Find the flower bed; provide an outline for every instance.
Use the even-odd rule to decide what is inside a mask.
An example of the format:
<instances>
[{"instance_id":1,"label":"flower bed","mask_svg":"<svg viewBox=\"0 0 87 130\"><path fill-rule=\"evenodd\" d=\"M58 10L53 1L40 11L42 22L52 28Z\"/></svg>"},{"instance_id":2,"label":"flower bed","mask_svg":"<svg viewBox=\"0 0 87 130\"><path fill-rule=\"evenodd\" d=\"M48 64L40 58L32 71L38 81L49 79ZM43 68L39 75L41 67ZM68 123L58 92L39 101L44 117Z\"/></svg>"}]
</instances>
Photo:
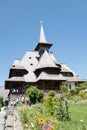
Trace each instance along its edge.
<instances>
[{"instance_id":1,"label":"flower bed","mask_svg":"<svg viewBox=\"0 0 87 130\"><path fill-rule=\"evenodd\" d=\"M69 105L70 117L71 120L69 121L63 121L58 119L54 114L50 114L50 112L46 111L45 105L42 103L40 103L35 105L29 106L24 105L22 108L21 112L21 116L23 127L24 130L77 130L75 129L86 130L87 128L87 109L86 111L87 107L87 103L81 104L71 104Z\"/></svg>"}]
</instances>

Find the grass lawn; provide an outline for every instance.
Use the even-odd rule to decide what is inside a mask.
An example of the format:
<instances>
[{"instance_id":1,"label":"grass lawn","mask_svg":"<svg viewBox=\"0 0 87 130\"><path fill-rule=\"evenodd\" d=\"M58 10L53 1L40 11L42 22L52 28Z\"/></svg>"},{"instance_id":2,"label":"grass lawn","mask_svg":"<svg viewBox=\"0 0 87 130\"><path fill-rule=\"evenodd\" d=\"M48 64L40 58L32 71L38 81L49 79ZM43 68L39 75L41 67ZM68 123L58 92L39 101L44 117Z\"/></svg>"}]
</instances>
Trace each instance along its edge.
<instances>
[{"instance_id":1,"label":"grass lawn","mask_svg":"<svg viewBox=\"0 0 87 130\"><path fill-rule=\"evenodd\" d=\"M64 129L62 130L87 130L87 104L86 103L84 104L71 104L70 107L69 111L70 109L70 113L71 121L70 122L64 123Z\"/></svg>"},{"instance_id":2,"label":"grass lawn","mask_svg":"<svg viewBox=\"0 0 87 130\"><path fill-rule=\"evenodd\" d=\"M84 104L73 104L69 105L69 108L71 120L68 122L61 122L62 124L61 123L61 128L58 129L61 130L87 130L87 104L86 103Z\"/></svg>"}]
</instances>

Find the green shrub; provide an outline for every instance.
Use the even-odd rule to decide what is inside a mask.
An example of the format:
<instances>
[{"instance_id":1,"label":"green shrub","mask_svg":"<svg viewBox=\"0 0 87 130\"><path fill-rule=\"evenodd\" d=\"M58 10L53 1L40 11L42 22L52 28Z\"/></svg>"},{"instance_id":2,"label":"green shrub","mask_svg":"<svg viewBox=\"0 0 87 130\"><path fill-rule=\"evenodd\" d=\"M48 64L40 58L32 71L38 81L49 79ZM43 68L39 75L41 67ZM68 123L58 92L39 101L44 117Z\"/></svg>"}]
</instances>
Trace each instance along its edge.
<instances>
[{"instance_id":1,"label":"green shrub","mask_svg":"<svg viewBox=\"0 0 87 130\"><path fill-rule=\"evenodd\" d=\"M58 106L58 98L49 96L48 98L43 101L45 102L43 102L46 109L46 113L51 114L49 115L53 115L56 107Z\"/></svg>"},{"instance_id":2,"label":"green shrub","mask_svg":"<svg viewBox=\"0 0 87 130\"><path fill-rule=\"evenodd\" d=\"M3 105L3 98L4 97L0 96L0 110Z\"/></svg>"},{"instance_id":3,"label":"green shrub","mask_svg":"<svg viewBox=\"0 0 87 130\"><path fill-rule=\"evenodd\" d=\"M48 96L54 97L55 95L55 91L49 91L48 94Z\"/></svg>"},{"instance_id":4,"label":"green shrub","mask_svg":"<svg viewBox=\"0 0 87 130\"><path fill-rule=\"evenodd\" d=\"M78 94L81 89L80 87L76 87L75 88L77 91Z\"/></svg>"},{"instance_id":5,"label":"green shrub","mask_svg":"<svg viewBox=\"0 0 87 130\"><path fill-rule=\"evenodd\" d=\"M70 121L70 116L68 102L65 100L63 100L60 98L58 107L55 111L54 116L55 116L57 120L64 121Z\"/></svg>"},{"instance_id":6,"label":"green shrub","mask_svg":"<svg viewBox=\"0 0 87 130\"><path fill-rule=\"evenodd\" d=\"M71 96L71 94L69 92L65 94L64 97L65 98L69 100L70 100Z\"/></svg>"},{"instance_id":7,"label":"green shrub","mask_svg":"<svg viewBox=\"0 0 87 130\"><path fill-rule=\"evenodd\" d=\"M87 93L85 93L81 96L83 100L87 100Z\"/></svg>"},{"instance_id":8,"label":"green shrub","mask_svg":"<svg viewBox=\"0 0 87 130\"><path fill-rule=\"evenodd\" d=\"M78 92L76 88L72 88L70 91L71 95L74 95L78 93L76 92Z\"/></svg>"},{"instance_id":9,"label":"green shrub","mask_svg":"<svg viewBox=\"0 0 87 130\"><path fill-rule=\"evenodd\" d=\"M83 83L78 86L82 87L80 86L85 86L87 89L87 82Z\"/></svg>"},{"instance_id":10,"label":"green shrub","mask_svg":"<svg viewBox=\"0 0 87 130\"><path fill-rule=\"evenodd\" d=\"M65 86L61 86L61 87L60 91L63 92L61 93L68 92L68 88Z\"/></svg>"},{"instance_id":11,"label":"green shrub","mask_svg":"<svg viewBox=\"0 0 87 130\"><path fill-rule=\"evenodd\" d=\"M83 90L87 89L87 82L85 83L83 83L76 87L75 87L78 92L81 90Z\"/></svg>"},{"instance_id":12,"label":"green shrub","mask_svg":"<svg viewBox=\"0 0 87 130\"><path fill-rule=\"evenodd\" d=\"M31 103L35 104L36 102L40 102L44 95L43 91L38 89L36 86L32 86L30 87L26 90L25 95L30 98L30 103L33 104Z\"/></svg>"},{"instance_id":13,"label":"green shrub","mask_svg":"<svg viewBox=\"0 0 87 130\"><path fill-rule=\"evenodd\" d=\"M78 95L74 95L70 97L70 100L73 101L77 102L82 100L82 97Z\"/></svg>"},{"instance_id":14,"label":"green shrub","mask_svg":"<svg viewBox=\"0 0 87 130\"><path fill-rule=\"evenodd\" d=\"M83 83L76 87L71 89L70 91L71 95L75 95L75 94L79 93L79 91L87 89L87 82L85 83Z\"/></svg>"},{"instance_id":15,"label":"green shrub","mask_svg":"<svg viewBox=\"0 0 87 130\"><path fill-rule=\"evenodd\" d=\"M42 99L44 95L43 91L38 89L38 93L37 98L38 102L41 102L41 98Z\"/></svg>"}]
</instances>

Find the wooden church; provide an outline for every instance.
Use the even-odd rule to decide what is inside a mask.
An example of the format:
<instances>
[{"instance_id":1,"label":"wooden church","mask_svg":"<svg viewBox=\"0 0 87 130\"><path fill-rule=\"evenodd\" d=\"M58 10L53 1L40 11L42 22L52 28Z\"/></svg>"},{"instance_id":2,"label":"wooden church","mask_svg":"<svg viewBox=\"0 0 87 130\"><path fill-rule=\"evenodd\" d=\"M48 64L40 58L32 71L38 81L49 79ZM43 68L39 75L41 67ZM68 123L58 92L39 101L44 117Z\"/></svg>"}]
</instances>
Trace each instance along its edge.
<instances>
[{"instance_id":1,"label":"wooden church","mask_svg":"<svg viewBox=\"0 0 87 130\"><path fill-rule=\"evenodd\" d=\"M23 57L23 58L19 60L15 60L11 68L10 69L9 73L9 77L6 81L5 79L5 89L9 89L10 91L10 93L24 93L28 87L32 86L30 85L37 86L37 88L41 89L45 91L52 90L59 91L62 85L66 86L69 90L70 89L76 86L81 83L85 82L86 81L82 79L65 64L60 64L62 63L57 62L57 60L56 60L53 52L50 52L50 48L54 45L48 42L47 42L44 31L42 24L41 25L40 34L40 38L39 43L38 43L33 51L27 51Z\"/></svg>"}]
</instances>

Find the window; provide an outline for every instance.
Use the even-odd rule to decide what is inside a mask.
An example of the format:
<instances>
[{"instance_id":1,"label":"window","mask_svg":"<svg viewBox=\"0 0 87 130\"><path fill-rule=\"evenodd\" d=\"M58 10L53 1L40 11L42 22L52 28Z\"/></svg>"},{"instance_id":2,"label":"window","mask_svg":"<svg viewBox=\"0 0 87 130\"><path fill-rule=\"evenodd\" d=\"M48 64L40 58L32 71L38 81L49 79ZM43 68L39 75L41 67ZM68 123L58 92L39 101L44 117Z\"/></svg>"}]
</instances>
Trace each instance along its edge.
<instances>
[{"instance_id":1,"label":"window","mask_svg":"<svg viewBox=\"0 0 87 130\"><path fill-rule=\"evenodd\" d=\"M28 58L31 59L31 57Z\"/></svg>"},{"instance_id":2,"label":"window","mask_svg":"<svg viewBox=\"0 0 87 130\"><path fill-rule=\"evenodd\" d=\"M71 89L71 84L69 84L69 89Z\"/></svg>"},{"instance_id":3,"label":"window","mask_svg":"<svg viewBox=\"0 0 87 130\"><path fill-rule=\"evenodd\" d=\"M34 65L32 63L29 65Z\"/></svg>"},{"instance_id":4,"label":"window","mask_svg":"<svg viewBox=\"0 0 87 130\"><path fill-rule=\"evenodd\" d=\"M16 76L22 76L22 72L16 72Z\"/></svg>"},{"instance_id":5,"label":"window","mask_svg":"<svg viewBox=\"0 0 87 130\"><path fill-rule=\"evenodd\" d=\"M73 74L70 72L62 72L63 76L72 77L73 77Z\"/></svg>"}]
</instances>

